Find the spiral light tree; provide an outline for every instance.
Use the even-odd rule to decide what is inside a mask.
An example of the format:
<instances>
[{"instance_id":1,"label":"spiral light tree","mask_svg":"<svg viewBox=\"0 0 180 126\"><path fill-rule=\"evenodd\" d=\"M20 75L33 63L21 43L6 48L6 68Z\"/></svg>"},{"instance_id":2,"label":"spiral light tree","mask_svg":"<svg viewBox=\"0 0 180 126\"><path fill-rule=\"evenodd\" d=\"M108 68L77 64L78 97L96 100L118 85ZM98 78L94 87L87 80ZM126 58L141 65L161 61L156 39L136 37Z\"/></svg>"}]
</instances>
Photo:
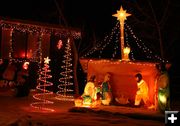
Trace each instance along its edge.
<instances>
[{"instance_id":1,"label":"spiral light tree","mask_svg":"<svg viewBox=\"0 0 180 126\"><path fill-rule=\"evenodd\" d=\"M72 65L72 55L71 48L70 39L68 38L65 49L65 53L64 57L63 64L61 67L62 68L62 72L60 73L61 77L59 80L60 84L58 86L59 90L57 92L57 97L55 97L59 100L69 101L73 101L74 100L73 95L74 92L73 87L72 78L73 80L72 72L73 74Z\"/></svg>"},{"instance_id":2,"label":"spiral light tree","mask_svg":"<svg viewBox=\"0 0 180 126\"><path fill-rule=\"evenodd\" d=\"M41 72L40 73L41 76L39 78L39 83L36 87L36 88L39 93L38 93L34 95L33 96L34 99L39 100L39 102L35 102L31 104L32 107L39 110L44 111L49 111L53 112L55 110L50 108L49 108L44 105L53 104L53 102L48 100L48 99L52 94L53 96L53 92L50 91L46 88L53 85L54 84L46 80L53 77L47 73L51 72L51 70L49 68L49 61L50 61L49 57L45 58L44 59L44 67L43 67Z\"/></svg>"}]
</instances>

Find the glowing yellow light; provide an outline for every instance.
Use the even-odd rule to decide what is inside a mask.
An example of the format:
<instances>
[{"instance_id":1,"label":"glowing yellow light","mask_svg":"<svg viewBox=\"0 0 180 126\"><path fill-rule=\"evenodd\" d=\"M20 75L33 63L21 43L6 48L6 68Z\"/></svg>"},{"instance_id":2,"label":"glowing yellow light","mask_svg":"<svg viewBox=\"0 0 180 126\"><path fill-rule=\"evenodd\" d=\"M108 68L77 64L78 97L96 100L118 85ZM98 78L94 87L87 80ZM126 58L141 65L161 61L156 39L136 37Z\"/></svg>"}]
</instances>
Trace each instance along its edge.
<instances>
[{"instance_id":1,"label":"glowing yellow light","mask_svg":"<svg viewBox=\"0 0 180 126\"><path fill-rule=\"evenodd\" d=\"M129 47L125 47L123 50L124 55L122 56L124 56L123 59L124 60L129 60L130 47L129 49Z\"/></svg>"},{"instance_id":2,"label":"glowing yellow light","mask_svg":"<svg viewBox=\"0 0 180 126\"><path fill-rule=\"evenodd\" d=\"M48 58L50 57L46 57L45 59L44 57L44 62L45 64L49 64L50 61L52 61Z\"/></svg>"},{"instance_id":3,"label":"glowing yellow light","mask_svg":"<svg viewBox=\"0 0 180 126\"><path fill-rule=\"evenodd\" d=\"M74 100L75 106L76 107L81 107L83 104L83 100L81 99L76 99Z\"/></svg>"},{"instance_id":4,"label":"glowing yellow light","mask_svg":"<svg viewBox=\"0 0 180 126\"><path fill-rule=\"evenodd\" d=\"M120 13L120 16L123 17L124 15L124 13Z\"/></svg>"},{"instance_id":5,"label":"glowing yellow light","mask_svg":"<svg viewBox=\"0 0 180 126\"><path fill-rule=\"evenodd\" d=\"M117 20L122 21L126 20L128 18L125 18L132 15L128 13L126 13L126 10L123 10L122 5L119 11L117 11L117 13L112 16L117 17Z\"/></svg>"},{"instance_id":6,"label":"glowing yellow light","mask_svg":"<svg viewBox=\"0 0 180 126\"><path fill-rule=\"evenodd\" d=\"M125 55L126 54L129 54L130 52L130 48L129 47L125 47L123 51Z\"/></svg>"},{"instance_id":7,"label":"glowing yellow light","mask_svg":"<svg viewBox=\"0 0 180 126\"><path fill-rule=\"evenodd\" d=\"M127 14L125 9L124 11L121 5L120 11L119 9L116 14L112 15L113 16L118 18L116 19L120 21L120 34L121 32L120 38L121 52L121 58L124 59L124 51L123 53L124 45L124 21L128 18L125 18L129 16L132 15L128 13Z\"/></svg>"},{"instance_id":8,"label":"glowing yellow light","mask_svg":"<svg viewBox=\"0 0 180 126\"><path fill-rule=\"evenodd\" d=\"M159 95L159 97L160 101L164 104L166 104L167 100L166 96L164 95Z\"/></svg>"}]
</instances>

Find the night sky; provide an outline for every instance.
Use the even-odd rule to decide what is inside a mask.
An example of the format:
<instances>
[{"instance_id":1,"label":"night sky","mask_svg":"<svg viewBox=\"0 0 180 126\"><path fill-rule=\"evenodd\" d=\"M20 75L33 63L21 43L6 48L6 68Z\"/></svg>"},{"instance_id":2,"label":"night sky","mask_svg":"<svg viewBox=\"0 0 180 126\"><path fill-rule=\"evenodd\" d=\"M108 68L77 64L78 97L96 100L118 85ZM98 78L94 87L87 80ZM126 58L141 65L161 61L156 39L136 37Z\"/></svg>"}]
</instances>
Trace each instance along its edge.
<instances>
[{"instance_id":1,"label":"night sky","mask_svg":"<svg viewBox=\"0 0 180 126\"><path fill-rule=\"evenodd\" d=\"M155 53L160 55L160 53L158 33L156 29L156 23L154 19L151 8L152 7L158 22L159 22L162 35L163 46L164 52L164 57L172 62L177 64L178 58L177 54L179 49L178 43L180 39L179 35L180 31L180 16L176 14L178 10L179 12L180 2L177 0L160 0L156 1L144 0L98 0L56 0L63 14L63 18L59 13L55 0L6 0L0 3L0 16L12 19L19 19L35 21L44 22L42 23L58 24L70 27L80 28L88 37L85 41L89 40L92 41L93 36L98 40L102 40L106 34L110 33L116 21L116 18L112 17L112 14L116 13L116 10L120 10L119 9L122 4L124 8L128 12L132 14L132 16L128 18L127 23L131 25L135 32L141 39L145 41L148 46L152 48ZM150 1L150 4L147 2Z\"/></svg>"},{"instance_id":2,"label":"night sky","mask_svg":"<svg viewBox=\"0 0 180 126\"><path fill-rule=\"evenodd\" d=\"M113 23L117 20L111 16L115 13L117 12L115 11L119 9L121 5L129 12L133 14L133 16L128 19L130 23L134 21L134 17L138 18L143 21L144 19L143 14L146 10L145 14L146 13L150 12L150 9L144 10L147 6L147 1L135 0L106 0L102 2L101 0L56 0L63 14L64 18L66 21L68 26L73 27L77 27L79 28L86 27L98 34L104 34L112 29ZM14 1L10 0L0 1L0 16L12 18L28 20L37 21L48 23L58 24L65 25L65 22L63 21L63 17L61 16L59 21L59 13L56 4L55 0L22 0ZM159 0L159 2L155 1L151 1L151 3L157 16L157 18L161 17L164 5L163 6L163 0ZM180 5L180 2L176 2L179 0L172 0L169 5L168 11L171 16L176 16L174 20L179 20L179 16L178 18L177 15L173 15L173 14ZM140 9L135 5L137 4L143 10L140 13ZM167 0L164 3L166 4Z\"/></svg>"},{"instance_id":3,"label":"night sky","mask_svg":"<svg viewBox=\"0 0 180 126\"><path fill-rule=\"evenodd\" d=\"M111 29L112 14L111 9L112 11L111 1L107 2L98 2L95 0L75 0L77 1L71 0L57 0L57 2L63 14L64 18L66 21L68 26L73 27L79 27L77 28L87 27L90 29L88 30L93 30L97 32L97 33L102 32L109 32ZM6 1L0 4L0 15L5 17L21 19L37 21L48 23L65 25L66 24L64 21L62 16L61 16L59 21L59 13L56 5L55 0L29 0L24 1L20 0L16 1L6 0Z\"/></svg>"}]
</instances>

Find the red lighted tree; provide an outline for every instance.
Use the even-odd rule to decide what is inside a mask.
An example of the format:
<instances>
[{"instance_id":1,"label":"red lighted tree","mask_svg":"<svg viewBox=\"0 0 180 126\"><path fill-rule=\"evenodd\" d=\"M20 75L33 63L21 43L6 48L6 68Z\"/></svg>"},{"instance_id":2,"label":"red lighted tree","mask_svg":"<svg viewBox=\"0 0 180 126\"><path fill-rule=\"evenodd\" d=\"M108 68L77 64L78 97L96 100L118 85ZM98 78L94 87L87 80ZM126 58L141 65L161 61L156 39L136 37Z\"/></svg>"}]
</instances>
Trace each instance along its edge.
<instances>
[{"instance_id":1,"label":"red lighted tree","mask_svg":"<svg viewBox=\"0 0 180 126\"><path fill-rule=\"evenodd\" d=\"M55 110L47 107L44 106L48 104L53 104L53 102L48 100L48 99L50 96L51 95L54 93L50 91L46 88L53 85L54 84L47 80L53 77L49 74L48 73L52 71L49 68L49 61L50 61L49 57L45 58L44 58L44 68L43 66L41 73L40 71L39 83L36 88L38 92L39 93L37 93L34 95L33 96L34 99L39 100L39 102L35 102L31 104L32 107L43 111L52 111L52 112Z\"/></svg>"}]
</instances>

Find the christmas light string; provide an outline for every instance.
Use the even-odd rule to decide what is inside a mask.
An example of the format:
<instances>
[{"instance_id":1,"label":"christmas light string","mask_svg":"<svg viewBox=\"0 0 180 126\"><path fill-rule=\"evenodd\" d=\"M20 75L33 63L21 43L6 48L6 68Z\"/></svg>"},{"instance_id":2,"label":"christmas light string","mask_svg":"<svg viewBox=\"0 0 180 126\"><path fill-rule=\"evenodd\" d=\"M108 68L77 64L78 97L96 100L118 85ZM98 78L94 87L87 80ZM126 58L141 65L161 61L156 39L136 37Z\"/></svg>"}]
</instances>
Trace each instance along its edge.
<instances>
[{"instance_id":1,"label":"christmas light string","mask_svg":"<svg viewBox=\"0 0 180 126\"><path fill-rule=\"evenodd\" d=\"M49 28L52 26L47 27L49 26L33 25L34 24L20 23L21 22L17 23L12 21L12 22L10 21L0 20L0 26L3 28L7 28L17 30L23 32L36 33L40 33L42 30L45 34L46 33L52 34L50 33L59 34L64 36L68 36L70 35L75 39L80 39L81 37L81 32L73 30L72 29L69 33L69 30L64 28Z\"/></svg>"},{"instance_id":2,"label":"christmas light string","mask_svg":"<svg viewBox=\"0 0 180 126\"><path fill-rule=\"evenodd\" d=\"M38 43L38 53L39 59L39 63L42 64L42 41L43 33L40 33Z\"/></svg>"},{"instance_id":3,"label":"christmas light string","mask_svg":"<svg viewBox=\"0 0 180 126\"><path fill-rule=\"evenodd\" d=\"M120 32L119 32L119 25L118 25L118 29L116 29L117 31L116 31L116 35L115 35L114 51L112 55L112 59L115 59L117 55L117 52L119 48L119 36L120 36ZM119 24L119 23L118 23Z\"/></svg>"},{"instance_id":4,"label":"christmas light string","mask_svg":"<svg viewBox=\"0 0 180 126\"><path fill-rule=\"evenodd\" d=\"M99 42L96 42L98 43L94 46L96 47L92 47L84 56L81 57L83 58L88 56L92 54L96 51L99 50L99 49L106 40L107 40L108 36L105 36L104 40Z\"/></svg>"},{"instance_id":5,"label":"christmas light string","mask_svg":"<svg viewBox=\"0 0 180 126\"><path fill-rule=\"evenodd\" d=\"M53 104L54 102L47 100L47 97L53 95L53 92L50 91L46 89L48 87L53 85L53 83L49 81L46 80L52 78L52 76L47 73L51 72L51 70L49 68L49 63L50 59L48 57L43 59L45 60L44 63L44 68L43 66L41 73L40 71L41 76L39 76L39 83L36 87L37 91L38 91L41 93L37 93L33 95L34 96L32 97L40 102L35 102L30 104L31 106L32 107L39 110L44 111L48 111L52 112L56 110L49 108L45 107L45 105Z\"/></svg>"},{"instance_id":6,"label":"christmas light string","mask_svg":"<svg viewBox=\"0 0 180 126\"><path fill-rule=\"evenodd\" d=\"M130 47L131 50L129 55L131 55L130 58L131 56L131 60L135 60L132 47L130 45L128 37L129 37L128 34L126 26L124 29L125 33L125 42L128 47ZM125 24L126 24L126 23L125 22Z\"/></svg>"},{"instance_id":7,"label":"christmas light string","mask_svg":"<svg viewBox=\"0 0 180 126\"><path fill-rule=\"evenodd\" d=\"M77 31L79 30L73 29L69 30L69 29L61 27L61 28L57 26L58 27L52 26L47 25L35 24L26 23L22 21L10 21L2 19L0 21L0 27L3 29L12 29L13 31L15 30L21 32L23 32L29 34L42 34L40 33L47 34L58 34L66 37L70 35L75 39L81 39L81 32ZM19 58L14 59L13 56L13 35L10 34L10 50L9 57L10 61L13 60L15 62L23 62L21 61L25 59ZM38 62L38 58L36 54L37 54L38 50L37 48L33 53L32 57L29 59L27 59L34 62Z\"/></svg>"},{"instance_id":8,"label":"christmas light string","mask_svg":"<svg viewBox=\"0 0 180 126\"><path fill-rule=\"evenodd\" d=\"M14 58L13 54L14 56L14 29L11 28L10 31L10 36L9 34L10 38L9 43L10 48L9 55L9 61L10 63L14 62L15 63L19 63L29 61L27 59L23 59L19 58L21 59L15 58ZM10 30L6 28L1 28L4 29Z\"/></svg>"},{"instance_id":9,"label":"christmas light string","mask_svg":"<svg viewBox=\"0 0 180 126\"><path fill-rule=\"evenodd\" d=\"M14 29L12 28L2 27L3 30L10 30L10 35L9 33L10 38L9 43L10 49L8 57L9 55L9 61L12 62L12 61L16 63L21 62L31 61L34 62L39 62L38 58L42 56L39 55L38 57L38 53L40 53L40 48L42 47L39 47L34 51L33 52L32 57L28 58L30 59L18 58L14 58L13 54L14 56ZM40 45L42 40L41 41L43 33L41 32L38 33L36 34L41 34L39 35L39 39L37 43L38 46ZM37 33L30 33L31 34L35 34ZM21 30L20 32L22 32Z\"/></svg>"},{"instance_id":10,"label":"christmas light string","mask_svg":"<svg viewBox=\"0 0 180 126\"><path fill-rule=\"evenodd\" d=\"M123 64L132 64L140 66L153 66L153 67L157 65L155 64L152 62L153 63L149 62L141 62L131 61L125 62L121 60L116 59L115 61L114 59L112 63L112 60L105 59L99 60L93 60L95 59L91 60L93 59L89 60L90 65L91 63L96 64L107 64L105 63L110 64L116 65Z\"/></svg>"},{"instance_id":11,"label":"christmas light string","mask_svg":"<svg viewBox=\"0 0 180 126\"><path fill-rule=\"evenodd\" d=\"M115 30L117 29L113 29L113 31L110 36L108 40L107 40L105 44L103 44L99 52L99 58L102 58L102 54L105 48L111 43L113 39L113 35L115 34Z\"/></svg>"},{"instance_id":12,"label":"christmas light string","mask_svg":"<svg viewBox=\"0 0 180 126\"><path fill-rule=\"evenodd\" d=\"M114 36L113 36L115 33L115 39L114 43L115 41L114 51L112 55L112 59L114 59L117 53L118 45L119 47L118 42L119 40L118 35L120 34L119 31L115 31L119 28L118 22L115 27L116 28L113 28L111 33L110 36L106 36L104 40L105 41L102 41L98 44L85 54L82 58L86 58L88 56L92 56L93 53L97 51L99 51L99 58L102 58L102 54L107 45L109 45L111 41L112 41ZM135 39L135 43L137 44L138 48L142 49L144 54L147 54L145 55L147 59L153 60L157 60L163 62L168 62L168 61L163 59L159 56L154 54L147 46L145 46L144 42L143 42L139 39L137 38L132 29L129 25L128 26L126 22L125 25L125 41L128 47L129 46L130 46L128 38L128 31L129 31L131 36ZM131 60L135 60L134 55L132 48L131 49L131 53L130 51L131 59Z\"/></svg>"},{"instance_id":13,"label":"christmas light string","mask_svg":"<svg viewBox=\"0 0 180 126\"><path fill-rule=\"evenodd\" d=\"M13 37L13 31L15 30L11 29L10 30L10 42L9 40L10 48L9 57L9 61L12 62L13 58L13 51L14 53L13 45L13 41L14 43L13 39L14 35Z\"/></svg>"},{"instance_id":14,"label":"christmas light string","mask_svg":"<svg viewBox=\"0 0 180 126\"><path fill-rule=\"evenodd\" d=\"M102 58L102 54L105 48L112 42L113 42L112 39L113 41L113 37L116 32L116 31L118 28L119 24L117 23L115 27L113 29L110 35L109 37L108 35L108 38L102 46L99 52L99 58Z\"/></svg>"},{"instance_id":15,"label":"christmas light string","mask_svg":"<svg viewBox=\"0 0 180 126\"><path fill-rule=\"evenodd\" d=\"M59 74L62 76L59 80L60 84L58 85L59 91L57 91L57 95L56 99L61 100L69 101L73 101L74 99L73 95L72 94L74 90L72 89L73 85L72 80L73 76L72 75L73 72L72 67L72 54L70 41L69 37L66 44L65 51L64 60L61 62L63 62L63 66L61 66L61 67L63 71Z\"/></svg>"},{"instance_id":16,"label":"christmas light string","mask_svg":"<svg viewBox=\"0 0 180 126\"><path fill-rule=\"evenodd\" d=\"M138 48L142 49L144 54L145 53L146 55L145 55L147 59L154 59L152 58L151 53L153 52L151 51L150 53L147 53L147 52L145 49L147 48L142 45L138 42L138 38L134 34L132 34L133 32L131 28L130 33L133 38L136 39L135 41L137 46L138 46ZM127 26L127 24L124 25ZM128 27L126 27L129 30ZM137 38L137 39L136 38Z\"/></svg>"},{"instance_id":17,"label":"christmas light string","mask_svg":"<svg viewBox=\"0 0 180 126\"><path fill-rule=\"evenodd\" d=\"M102 41L99 43L94 47L87 53L81 58L84 58L88 56L92 56L93 53L97 51L99 51L99 58L102 58L102 54L105 48L111 43L112 44L113 42L114 50L112 54L112 58L110 59L115 59L117 57L117 53L119 48L119 41L120 41L119 39L120 33L119 29L120 25L119 27L119 22L117 22L115 26L112 30L111 34L105 37L104 40L105 41ZM133 53L131 50L132 59L134 59ZM128 44L128 39L126 41ZM127 35L126 39L128 37Z\"/></svg>"},{"instance_id":18,"label":"christmas light string","mask_svg":"<svg viewBox=\"0 0 180 126\"><path fill-rule=\"evenodd\" d=\"M41 78L41 70L42 72L41 68L42 70L41 64L42 66L42 35L44 34L40 33L39 32L38 43L38 48L37 52L38 60L37 59L38 63L38 72L39 78ZM37 79L37 83L40 84L40 80L41 79Z\"/></svg>"},{"instance_id":19,"label":"christmas light string","mask_svg":"<svg viewBox=\"0 0 180 126\"><path fill-rule=\"evenodd\" d=\"M134 33L131 27L126 23L125 26L129 31L131 35L135 40L135 42L140 49L142 49L144 53L145 53L147 58L153 60L157 60L161 62L168 62L168 61L163 59L159 56L155 54L153 54L153 52L146 46L145 46L144 42L141 41L143 40L138 39Z\"/></svg>"},{"instance_id":20,"label":"christmas light string","mask_svg":"<svg viewBox=\"0 0 180 126\"><path fill-rule=\"evenodd\" d=\"M34 51L32 53L32 57L30 57L30 61L36 62L40 62L41 65L42 61L42 51L41 46L43 34L42 32L37 34L39 35L38 40L35 46L35 47L39 47ZM33 34L32 32L31 34Z\"/></svg>"},{"instance_id":21,"label":"christmas light string","mask_svg":"<svg viewBox=\"0 0 180 126\"><path fill-rule=\"evenodd\" d=\"M113 34L114 36L115 32L118 28L119 23L117 22L114 28L112 29L111 34L104 37L103 41L97 42L98 44L87 52L87 53L82 56L82 58L85 58L93 54L94 52L99 51L100 51L100 53L101 55L103 50L109 43L110 45L110 43L113 38Z\"/></svg>"}]
</instances>

